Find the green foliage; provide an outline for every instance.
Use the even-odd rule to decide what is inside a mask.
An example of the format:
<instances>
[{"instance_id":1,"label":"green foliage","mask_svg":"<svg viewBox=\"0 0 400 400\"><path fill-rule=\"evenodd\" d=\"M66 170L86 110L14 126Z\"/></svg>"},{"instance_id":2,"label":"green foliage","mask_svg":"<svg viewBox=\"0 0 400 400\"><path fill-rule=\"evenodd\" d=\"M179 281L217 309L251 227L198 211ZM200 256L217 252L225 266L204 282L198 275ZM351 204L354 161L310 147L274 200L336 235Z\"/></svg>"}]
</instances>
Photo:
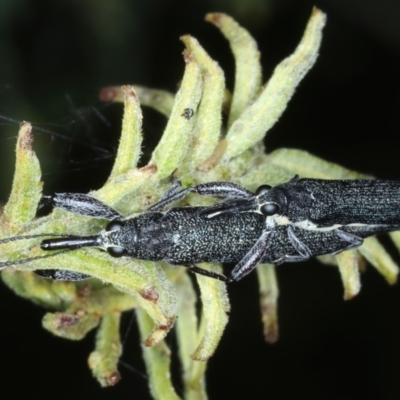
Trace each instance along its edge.
<instances>
[{"instance_id":1,"label":"green foliage","mask_svg":"<svg viewBox=\"0 0 400 400\"><path fill-rule=\"evenodd\" d=\"M216 25L229 41L236 63L235 89L232 94L226 89L223 71L194 38L188 35L181 38L186 47L184 54L186 66L180 89L175 95L164 91L135 86L104 88L101 94L103 99L124 102L125 106L120 144L114 166L108 180L102 188L89 194L126 214L141 212L157 201L170 184L169 177L173 174L187 186L215 180L234 181L253 190L261 184L279 184L298 174L303 177L326 178L359 178L363 176L298 150L281 149L267 155L262 142L268 131L281 116L297 86L316 60L326 17L320 10L314 9L302 39L292 55L282 61L265 85L261 85L261 69L257 45L248 32L225 14L208 14L206 20ZM95 351L90 355L89 365L102 386L114 385L119 379L117 366L121 348L118 330L121 312L137 307L138 320L150 382L150 390L155 398L178 398L170 379L170 353L164 338L175 323L182 369L185 399L206 399L204 375L207 361L215 351L227 323L230 307L225 284L202 276L197 276L203 310L199 321L196 312L196 295L186 269L148 261L112 258L99 250L88 248L8 268L2 272L3 281L19 295L52 310L44 317L43 326L56 335L75 340L82 338L89 330L99 325ZM32 149L33 137L29 123L23 123L19 132L15 176L11 194L0 218L0 237L49 233L93 234L102 229L98 221L58 210L43 218L34 218L42 189L40 165ZM360 290L359 269L362 255L392 283L396 280L398 269L379 243L372 237L361 248L335 257L323 257L324 262L338 264L345 288L345 298L352 298ZM266 341L275 342L278 336L277 307L278 289L273 265L263 265L258 268L260 287L260 301ZM139 101L169 117L167 127L147 166L137 169L142 143L142 114ZM11 241L1 247L1 260L19 260L43 255L36 238L23 241ZM58 269L88 274L95 278L83 283L55 282L40 278L31 273L37 269ZM207 204L208 199L189 196L185 204ZM221 265L209 264L201 267L220 271ZM222 124L223 111L228 112L227 125ZM195 113L190 117L184 113L189 108ZM399 235L391 236L400 247Z\"/></svg>"}]
</instances>

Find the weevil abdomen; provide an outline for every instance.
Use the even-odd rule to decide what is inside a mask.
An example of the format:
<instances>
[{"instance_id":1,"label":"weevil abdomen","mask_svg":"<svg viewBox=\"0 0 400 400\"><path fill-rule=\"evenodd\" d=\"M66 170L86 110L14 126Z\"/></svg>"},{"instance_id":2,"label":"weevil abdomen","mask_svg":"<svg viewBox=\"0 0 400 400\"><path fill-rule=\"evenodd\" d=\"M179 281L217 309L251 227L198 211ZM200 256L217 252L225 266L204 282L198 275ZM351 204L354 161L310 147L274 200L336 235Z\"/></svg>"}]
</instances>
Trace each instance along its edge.
<instances>
[{"instance_id":1,"label":"weevil abdomen","mask_svg":"<svg viewBox=\"0 0 400 400\"><path fill-rule=\"evenodd\" d=\"M308 220L318 227L336 227L354 224L375 225L400 225L400 182L383 180L327 180L301 179L296 181L292 181L276 187L286 191L288 200L287 217L293 223Z\"/></svg>"},{"instance_id":2,"label":"weevil abdomen","mask_svg":"<svg viewBox=\"0 0 400 400\"><path fill-rule=\"evenodd\" d=\"M164 260L172 264L185 264L214 261L231 263L240 261L251 249L265 228L265 217L259 214L234 214L213 219L209 219L203 216L201 212L203 208L197 207L175 208L168 211L162 219L162 224L173 239Z\"/></svg>"},{"instance_id":3,"label":"weevil abdomen","mask_svg":"<svg viewBox=\"0 0 400 400\"><path fill-rule=\"evenodd\" d=\"M218 262L237 262L250 250L264 229L265 219L261 214L236 214L213 219L209 219L203 216L201 212L205 207L188 207L184 208L173 208L165 213L157 212L146 213L126 221L124 227L114 233L112 244L126 248L126 255L135 258L149 260L164 260L171 264L187 265L196 263L213 261Z\"/></svg>"}]
</instances>

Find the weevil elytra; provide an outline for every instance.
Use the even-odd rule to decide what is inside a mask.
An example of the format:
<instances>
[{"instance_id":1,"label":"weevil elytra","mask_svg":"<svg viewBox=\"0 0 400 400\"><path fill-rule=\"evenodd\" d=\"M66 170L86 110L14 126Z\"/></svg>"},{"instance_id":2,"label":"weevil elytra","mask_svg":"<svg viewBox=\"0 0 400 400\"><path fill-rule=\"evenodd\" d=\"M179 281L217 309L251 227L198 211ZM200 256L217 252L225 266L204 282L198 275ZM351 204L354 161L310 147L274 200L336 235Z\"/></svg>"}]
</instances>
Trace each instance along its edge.
<instances>
[{"instance_id":1,"label":"weevil elytra","mask_svg":"<svg viewBox=\"0 0 400 400\"><path fill-rule=\"evenodd\" d=\"M364 197L372 190L376 196L389 181L321 181L295 178L289 182L273 188L263 186L254 194L238 185L226 182L211 182L179 191L180 185L174 185L149 211L131 219L124 219L120 213L96 199L85 194L64 193L43 197L42 201L71 212L92 217L112 220L99 234L90 236L44 234L36 236L59 236L41 241L41 249L60 251L35 258L0 262L0 268L30 262L36 259L56 256L59 252L69 251L85 247L97 247L106 251L113 257L127 256L147 260L164 260L171 264L187 266L194 272L224 281L238 281L252 271L258 263L280 264L284 262L303 261L313 256L334 253L360 246L365 237L394 230L400 229L399 217L394 216L394 200L378 209L389 213L387 219L375 217L368 225L368 215L361 208ZM180 207L162 211L166 205L181 199L191 192L226 198L223 202L211 207ZM197 263L211 261L237 264L228 277L197 267ZM38 271L43 276L65 280L87 279L87 275L66 271ZM358 207L349 215L339 215L341 211L351 208L346 202L357 194L360 200L356 203ZM3 239L0 243L15 240L33 236ZM335 193L336 203L332 200Z\"/></svg>"}]
</instances>

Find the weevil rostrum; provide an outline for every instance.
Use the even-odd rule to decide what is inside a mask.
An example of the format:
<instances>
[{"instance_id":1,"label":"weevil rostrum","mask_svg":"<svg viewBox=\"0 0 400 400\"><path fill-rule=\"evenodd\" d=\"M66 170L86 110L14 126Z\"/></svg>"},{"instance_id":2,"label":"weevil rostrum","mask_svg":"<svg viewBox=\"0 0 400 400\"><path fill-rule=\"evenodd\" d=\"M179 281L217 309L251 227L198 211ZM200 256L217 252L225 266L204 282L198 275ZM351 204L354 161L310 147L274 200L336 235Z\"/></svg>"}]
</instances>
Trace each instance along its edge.
<instances>
[{"instance_id":1,"label":"weevil rostrum","mask_svg":"<svg viewBox=\"0 0 400 400\"><path fill-rule=\"evenodd\" d=\"M164 260L171 264L187 266L194 272L224 281L238 281L248 274L260 263L280 264L284 262L296 262L306 260L313 256L336 253L361 246L365 237L400 229L400 213L398 209L400 186L398 182L375 180L328 180L300 179L296 177L288 182L273 188L264 184L254 193L238 185L226 182L211 182L179 191L179 183L172 186L158 203L150 207L149 211L136 217L124 220L120 213L96 199L85 194L63 193L43 197L42 204L49 204L77 214L111 220L107 227L98 234L90 236L62 235L41 241L42 250L70 251L84 247L97 247L108 252L113 257L126 256L139 259L156 261ZM190 192L208 196L222 197L226 199L214 206L204 207L178 207L163 211L164 207L183 198ZM203 262L236 263L235 267L228 276L200 268L196 264ZM86 279L87 275L65 271L37 271L42 276L63 280L75 280ZM58 252L34 258L10 262L0 262L0 268L33 261L37 259L57 256ZM0 241L20 240L26 237L14 237ZM40 236L58 236L54 233Z\"/></svg>"}]
</instances>

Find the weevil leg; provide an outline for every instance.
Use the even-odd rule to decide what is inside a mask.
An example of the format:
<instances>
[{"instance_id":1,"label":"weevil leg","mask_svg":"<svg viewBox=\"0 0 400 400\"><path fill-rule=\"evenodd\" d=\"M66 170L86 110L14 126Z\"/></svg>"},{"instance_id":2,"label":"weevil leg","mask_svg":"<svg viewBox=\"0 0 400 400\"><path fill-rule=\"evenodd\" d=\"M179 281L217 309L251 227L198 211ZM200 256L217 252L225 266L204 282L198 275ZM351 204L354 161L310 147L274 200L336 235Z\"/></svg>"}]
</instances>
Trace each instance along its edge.
<instances>
[{"instance_id":1,"label":"weevil leg","mask_svg":"<svg viewBox=\"0 0 400 400\"><path fill-rule=\"evenodd\" d=\"M187 196L190 193L195 193L204 196L220 197L233 198L248 198L254 196L254 194L243 187L239 185L233 183L227 182L209 182L194 187L190 187L181 191L172 194L166 197L164 195L161 200L149 208L149 211L159 211L163 209L167 205L180 200Z\"/></svg>"},{"instance_id":2,"label":"weevil leg","mask_svg":"<svg viewBox=\"0 0 400 400\"><path fill-rule=\"evenodd\" d=\"M349 247L348 248L347 246L345 250L347 250L361 246L363 243L363 238L360 237L354 234L347 232L344 231L340 229L336 229L335 232L338 237L343 240L349 243Z\"/></svg>"},{"instance_id":3,"label":"weevil leg","mask_svg":"<svg viewBox=\"0 0 400 400\"><path fill-rule=\"evenodd\" d=\"M206 218L211 219L224 215L230 215L238 213L249 212L256 212L258 208L257 203L251 198L247 198L245 199L229 199L213 206L210 206L201 211L201 215L205 216Z\"/></svg>"},{"instance_id":4,"label":"weevil leg","mask_svg":"<svg viewBox=\"0 0 400 400\"><path fill-rule=\"evenodd\" d=\"M177 180L175 181L174 181L170 187L162 196L157 204L162 201L173 196L181 190L182 186L182 185L181 181ZM150 207L154 207L154 204L153 206Z\"/></svg>"},{"instance_id":5,"label":"weevil leg","mask_svg":"<svg viewBox=\"0 0 400 400\"><path fill-rule=\"evenodd\" d=\"M79 281L91 278L91 276L89 275L71 271L63 270L35 270L34 272L38 275L42 277L54 280L63 281Z\"/></svg>"},{"instance_id":6,"label":"weevil leg","mask_svg":"<svg viewBox=\"0 0 400 400\"><path fill-rule=\"evenodd\" d=\"M274 232L275 231L265 230L252 248L233 269L227 282L237 281L241 279L252 271L259 264L271 242Z\"/></svg>"},{"instance_id":7,"label":"weevil leg","mask_svg":"<svg viewBox=\"0 0 400 400\"><path fill-rule=\"evenodd\" d=\"M290 263L295 262L301 262L305 261L304 257L299 255L286 255L284 256L278 260L270 263L273 264L276 266L280 265L286 262Z\"/></svg>"},{"instance_id":8,"label":"weevil leg","mask_svg":"<svg viewBox=\"0 0 400 400\"><path fill-rule=\"evenodd\" d=\"M309 248L302 242L298 239L294 232L292 227L288 225L287 231L289 239L292 244L301 257L301 261L307 260L307 259L311 258L312 254Z\"/></svg>"},{"instance_id":9,"label":"weevil leg","mask_svg":"<svg viewBox=\"0 0 400 400\"><path fill-rule=\"evenodd\" d=\"M227 277L221 274L217 273L216 272L207 270L199 267L194 264L188 266L187 267L191 272L209 277L225 282L228 280Z\"/></svg>"},{"instance_id":10,"label":"weevil leg","mask_svg":"<svg viewBox=\"0 0 400 400\"><path fill-rule=\"evenodd\" d=\"M111 220L123 218L121 214L109 206L98 200L88 195L79 193L57 193L51 196L43 196L39 204L39 209L44 205L51 205L73 213L90 217Z\"/></svg>"}]
</instances>

